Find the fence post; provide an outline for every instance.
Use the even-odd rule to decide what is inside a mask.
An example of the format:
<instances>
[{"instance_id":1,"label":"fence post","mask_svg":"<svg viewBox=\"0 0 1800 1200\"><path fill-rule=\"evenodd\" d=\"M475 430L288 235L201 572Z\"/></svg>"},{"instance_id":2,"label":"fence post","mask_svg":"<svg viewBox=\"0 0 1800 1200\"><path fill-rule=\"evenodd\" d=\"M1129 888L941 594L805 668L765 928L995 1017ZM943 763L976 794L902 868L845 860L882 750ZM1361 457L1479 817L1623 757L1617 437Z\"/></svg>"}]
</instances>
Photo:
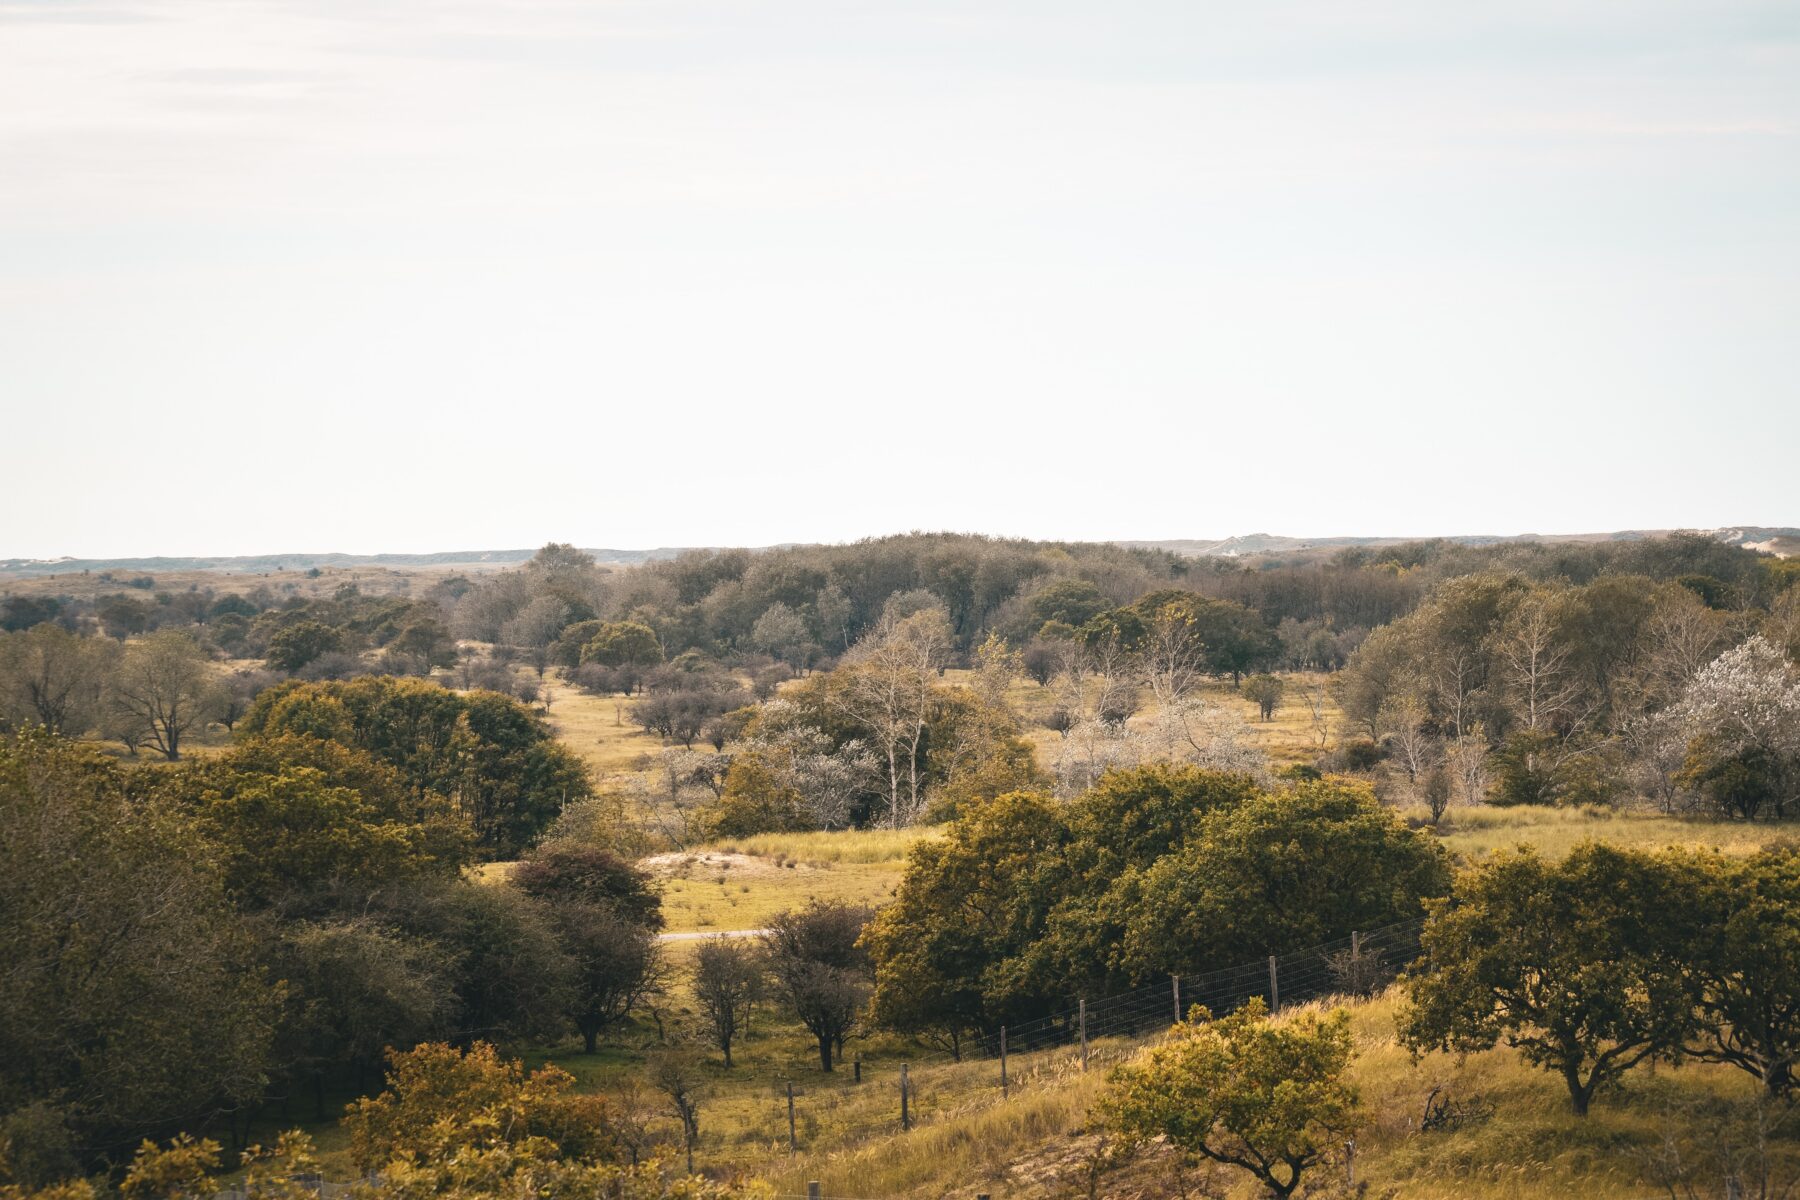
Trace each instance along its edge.
<instances>
[{"instance_id":1,"label":"fence post","mask_svg":"<svg viewBox=\"0 0 1800 1200\"><path fill-rule=\"evenodd\" d=\"M1003 1099L1007 1098L1009 1093L1007 1066L1007 1027L1003 1025L1000 1030L1000 1076L1003 1095Z\"/></svg>"},{"instance_id":2,"label":"fence post","mask_svg":"<svg viewBox=\"0 0 1800 1200\"><path fill-rule=\"evenodd\" d=\"M1085 1072L1088 1068L1088 1045L1086 1007L1085 998L1081 998L1079 1002L1079 1019L1080 1041L1082 1070Z\"/></svg>"},{"instance_id":3,"label":"fence post","mask_svg":"<svg viewBox=\"0 0 1800 1200\"><path fill-rule=\"evenodd\" d=\"M1345 1142L1346 1185L1353 1190L1355 1186L1355 1172L1354 1168L1356 1144L1354 1138Z\"/></svg>"},{"instance_id":4,"label":"fence post","mask_svg":"<svg viewBox=\"0 0 1800 1200\"><path fill-rule=\"evenodd\" d=\"M1268 959L1268 971L1271 1013L1279 1011L1280 1006L1277 959L1276 955L1270 955Z\"/></svg>"},{"instance_id":5,"label":"fence post","mask_svg":"<svg viewBox=\"0 0 1800 1200\"><path fill-rule=\"evenodd\" d=\"M790 1138L790 1154L797 1153L797 1145L795 1111L794 1092L792 1081L788 1081L786 1088L788 1121Z\"/></svg>"},{"instance_id":6,"label":"fence post","mask_svg":"<svg viewBox=\"0 0 1800 1200\"><path fill-rule=\"evenodd\" d=\"M1182 1021L1183 1015L1181 997L1181 977L1175 974L1172 978L1172 985L1174 1009L1174 1021L1178 1024Z\"/></svg>"},{"instance_id":7,"label":"fence post","mask_svg":"<svg viewBox=\"0 0 1800 1200\"><path fill-rule=\"evenodd\" d=\"M862 1069L859 1054L854 1060L853 1065L854 1077L853 1081L859 1085L862 1081Z\"/></svg>"},{"instance_id":8,"label":"fence post","mask_svg":"<svg viewBox=\"0 0 1800 1200\"><path fill-rule=\"evenodd\" d=\"M808 1200L820 1200L821 1196L821 1186L819 1182L810 1180L807 1184L807 1194Z\"/></svg>"},{"instance_id":9,"label":"fence post","mask_svg":"<svg viewBox=\"0 0 1800 1200\"><path fill-rule=\"evenodd\" d=\"M902 1063L900 1068L901 1078L900 1082L901 1102L901 1119L903 1132L910 1130L909 1092L910 1088L907 1064Z\"/></svg>"}]
</instances>

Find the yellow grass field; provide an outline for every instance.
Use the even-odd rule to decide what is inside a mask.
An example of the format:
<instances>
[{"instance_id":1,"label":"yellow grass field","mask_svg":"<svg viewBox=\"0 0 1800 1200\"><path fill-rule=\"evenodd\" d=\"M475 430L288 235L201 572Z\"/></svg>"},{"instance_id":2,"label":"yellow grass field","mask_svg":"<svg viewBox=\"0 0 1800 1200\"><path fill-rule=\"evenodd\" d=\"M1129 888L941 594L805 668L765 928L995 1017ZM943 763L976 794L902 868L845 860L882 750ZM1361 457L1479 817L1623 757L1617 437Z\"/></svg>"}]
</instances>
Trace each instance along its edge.
<instances>
[{"instance_id":1,"label":"yellow grass field","mask_svg":"<svg viewBox=\"0 0 1800 1200\"><path fill-rule=\"evenodd\" d=\"M543 711L556 736L586 762L600 786L648 769L650 758L664 747L661 739L632 723L630 714L635 698L590 695L563 681L561 670L553 668L546 675L543 693L549 700Z\"/></svg>"},{"instance_id":2,"label":"yellow grass field","mask_svg":"<svg viewBox=\"0 0 1800 1200\"><path fill-rule=\"evenodd\" d=\"M672 933L729 931L761 928L774 913L820 901L876 906L890 899L904 869L901 860L879 863L845 863L740 853L719 849L699 849L694 851L665 853L641 860L661 883L666 929Z\"/></svg>"},{"instance_id":3,"label":"yellow grass field","mask_svg":"<svg viewBox=\"0 0 1800 1200\"><path fill-rule=\"evenodd\" d=\"M1283 675L1286 692L1270 721L1262 722L1257 705L1243 698L1228 679L1203 681L1197 694L1243 717L1248 740L1265 752L1275 767L1313 761L1326 745L1337 743L1342 715L1329 689L1327 675L1296 673ZM1041 723L1058 705L1055 687L1041 686L1028 679L1018 680L1007 692L1007 701L1019 716L1025 738L1033 745L1041 765L1053 763L1061 736ZM946 683L965 683L972 672L952 669L945 674ZM1305 698L1310 691L1321 705L1317 718ZM1146 695L1146 709L1132 719L1139 723L1150 715L1150 703Z\"/></svg>"}]
</instances>

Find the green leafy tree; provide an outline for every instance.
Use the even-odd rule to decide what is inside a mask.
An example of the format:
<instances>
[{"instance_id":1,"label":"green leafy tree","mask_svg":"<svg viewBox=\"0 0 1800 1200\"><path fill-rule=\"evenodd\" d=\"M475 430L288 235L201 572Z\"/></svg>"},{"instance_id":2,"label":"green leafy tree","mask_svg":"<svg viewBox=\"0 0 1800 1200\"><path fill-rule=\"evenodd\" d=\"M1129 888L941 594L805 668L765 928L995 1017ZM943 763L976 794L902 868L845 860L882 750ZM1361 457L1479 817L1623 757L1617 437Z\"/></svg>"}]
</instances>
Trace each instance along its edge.
<instances>
[{"instance_id":1,"label":"green leafy tree","mask_svg":"<svg viewBox=\"0 0 1800 1200\"><path fill-rule=\"evenodd\" d=\"M62 601L53 597L37 597L10 595L0 599L0 631L22 631L43 623L55 621L62 611Z\"/></svg>"},{"instance_id":2,"label":"green leafy tree","mask_svg":"<svg viewBox=\"0 0 1800 1200\"><path fill-rule=\"evenodd\" d=\"M648 666L664 661L664 650L654 630L648 625L634 621L604 622L580 652L580 661L609 667Z\"/></svg>"},{"instance_id":3,"label":"green leafy tree","mask_svg":"<svg viewBox=\"0 0 1800 1200\"><path fill-rule=\"evenodd\" d=\"M302 619L283 626L270 637L265 660L270 669L287 672L298 671L326 654L346 651L347 645L343 630L316 620Z\"/></svg>"},{"instance_id":4,"label":"green leafy tree","mask_svg":"<svg viewBox=\"0 0 1800 1200\"><path fill-rule=\"evenodd\" d=\"M430 618L421 618L405 625L388 644L389 651L414 658L427 671L436 667L452 667L456 661L456 647L454 639L441 622Z\"/></svg>"},{"instance_id":5,"label":"green leafy tree","mask_svg":"<svg viewBox=\"0 0 1800 1200\"><path fill-rule=\"evenodd\" d=\"M468 818L484 851L495 856L517 856L568 804L591 796L591 785L582 761L555 740L547 724L524 705L499 693L480 691L460 694L421 680L373 676L351 680L285 684L262 692L242 723L246 736L289 733L329 740L359 749L397 769L417 794L444 797Z\"/></svg>"},{"instance_id":6,"label":"green leafy tree","mask_svg":"<svg viewBox=\"0 0 1800 1200\"><path fill-rule=\"evenodd\" d=\"M567 993L569 1019L583 1038L586 1053L595 1054L599 1035L623 1019L661 990L666 975L655 928L629 918L611 904L567 899L549 906L549 915L561 949L570 964Z\"/></svg>"},{"instance_id":7,"label":"green leafy tree","mask_svg":"<svg viewBox=\"0 0 1800 1200\"><path fill-rule=\"evenodd\" d=\"M970 808L937 839L915 845L895 900L872 922L867 941L876 963L875 1018L886 1027L943 1037L1041 1016L1066 995L1127 987L1146 978L1211 969L1415 917L1425 899L1449 891L1448 858L1428 835L1409 829L1361 786L1329 779L1265 793L1250 777L1161 764L1108 774L1090 791L1065 804L1018 792Z\"/></svg>"},{"instance_id":8,"label":"green leafy tree","mask_svg":"<svg viewBox=\"0 0 1800 1200\"><path fill-rule=\"evenodd\" d=\"M403 935L366 918L285 924L269 954L272 967L287 984L285 1009L277 1036L276 1058L290 1082L312 1088L316 1119L325 1119L325 1089L333 1077L347 1081L361 1090L370 1078L378 1078L384 1052L391 1046L408 1047L445 1032L455 1015L457 999L452 989L453 962L445 948L432 941Z\"/></svg>"},{"instance_id":9,"label":"green leafy tree","mask_svg":"<svg viewBox=\"0 0 1800 1200\"><path fill-rule=\"evenodd\" d=\"M226 884L235 901L245 909L281 908L301 912L323 899L370 892L438 871L454 871L457 864L434 861L428 831L417 825L387 817L353 788L333 785L322 771L309 766L286 766L272 772L238 772L229 764L210 764L167 782L161 793L179 801L194 817L201 832L220 849Z\"/></svg>"},{"instance_id":10,"label":"green leafy tree","mask_svg":"<svg viewBox=\"0 0 1800 1200\"><path fill-rule=\"evenodd\" d=\"M769 607L756 621L750 633L749 645L802 671L807 667L818 652L818 646L813 642L810 629L801 613L778 601Z\"/></svg>"},{"instance_id":11,"label":"green leafy tree","mask_svg":"<svg viewBox=\"0 0 1800 1200\"><path fill-rule=\"evenodd\" d=\"M705 821L713 837L743 837L768 832L788 832L814 828L814 823L798 788L759 751L751 750L733 755L720 796L705 809Z\"/></svg>"},{"instance_id":12,"label":"green leafy tree","mask_svg":"<svg viewBox=\"0 0 1800 1200\"><path fill-rule=\"evenodd\" d=\"M463 1044L480 1037L500 1042L555 1039L568 1034L577 966L563 946L552 908L511 888L457 881L424 884L378 897L371 907L371 918L398 935L432 943L441 949L449 964L447 978L457 1003L447 1026L451 1039Z\"/></svg>"},{"instance_id":13,"label":"green leafy tree","mask_svg":"<svg viewBox=\"0 0 1800 1200\"><path fill-rule=\"evenodd\" d=\"M555 844L535 850L517 865L510 880L516 888L545 905L562 950L570 964L568 999L570 1018L583 1037L588 1054L595 1052L598 1036L659 991L666 975L655 932L664 925L659 895L647 874L600 847Z\"/></svg>"},{"instance_id":14,"label":"green leafy tree","mask_svg":"<svg viewBox=\"0 0 1800 1200\"><path fill-rule=\"evenodd\" d=\"M441 1043L390 1053L388 1087L378 1096L358 1100L348 1108L343 1123L349 1135L352 1159L366 1172L408 1160L447 1164L467 1153L513 1148L537 1151L536 1158L616 1161L621 1157L607 1102L602 1097L574 1092L575 1078L551 1064L528 1074L518 1061L502 1059L491 1044L478 1042L465 1052Z\"/></svg>"},{"instance_id":15,"label":"green leafy tree","mask_svg":"<svg viewBox=\"0 0 1800 1200\"><path fill-rule=\"evenodd\" d=\"M1174 1029L1165 1043L1147 1050L1114 1072L1102 1108L1111 1126L1132 1141L1163 1137L1184 1153L1245 1170L1274 1196L1289 1197L1300 1187L1304 1173L1331 1158L1365 1118L1356 1088L1344 1078L1353 1053L1348 1013L1340 1009L1325 1017L1310 1013L1280 1021L1270 1020L1259 997L1232 1015L1215 1020L1201 1007Z\"/></svg>"},{"instance_id":16,"label":"green leafy tree","mask_svg":"<svg viewBox=\"0 0 1800 1200\"><path fill-rule=\"evenodd\" d=\"M1284 694L1285 687L1281 679L1271 674L1262 673L1251 676L1244 681L1241 691L1245 698L1257 704L1263 722L1270 721Z\"/></svg>"},{"instance_id":17,"label":"green leafy tree","mask_svg":"<svg viewBox=\"0 0 1800 1200\"><path fill-rule=\"evenodd\" d=\"M196 1200L212 1191L212 1176L220 1167L220 1144L210 1139L197 1139L187 1134L179 1134L164 1148L149 1140L142 1144L120 1183L119 1194L123 1200Z\"/></svg>"},{"instance_id":18,"label":"green leafy tree","mask_svg":"<svg viewBox=\"0 0 1800 1200\"><path fill-rule=\"evenodd\" d=\"M1693 916L1685 925L1698 936L1686 952L1700 985L1700 1032L1688 1052L1696 1058L1729 1064L1756 1077L1770 1097L1788 1097L1796 1091L1796 1063L1800 1061L1800 850L1783 844L1742 860L1712 852L1677 859L1691 880L1683 901Z\"/></svg>"},{"instance_id":19,"label":"green leafy tree","mask_svg":"<svg viewBox=\"0 0 1800 1200\"><path fill-rule=\"evenodd\" d=\"M517 863L510 878L513 885L534 898L551 903L576 902L607 905L629 921L659 930L664 924L659 891L648 873L601 847L553 843L532 851Z\"/></svg>"},{"instance_id":20,"label":"green leafy tree","mask_svg":"<svg viewBox=\"0 0 1800 1200\"><path fill-rule=\"evenodd\" d=\"M376 820L413 826L416 843L446 875L474 861L474 833L467 816L439 793L416 790L399 769L354 746L301 734L279 733L243 737L231 750L168 776L173 780L192 779L204 783L215 776L277 775L298 767L316 771L324 785L354 791Z\"/></svg>"},{"instance_id":21,"label":"green leafy tree","mask_svg":"<svg viewBox=\"0 0 1800 1200\"><path fill-rule=\"evenodd\" d=\"M152 610L149 605L138 599L121 594L101 598L97 606L96 613L108 635L121 641L131 636L144 632L149 624Z\"/></svg>"},{"instance_id":22,"label":"green leafy tree","mask_svg":"<svg viewBox=\"0 0 1800 1200\"><path fill-rule=\"evenodd\" d=\"M1027 637L1036 634L1047 623L1054 623L1073 628L1080 628L1110 607L1108 599L1097 585L1086 579L1059 579L1048 584L1031 595L1026 602L1027 628L1022 631Z\"/></svg>"},{"instance_id":23,"label":"green leafy tree","mask_svg":"<svg viewBox=\"0 0 1800 1200\"><path fill-rule=\"evenodd\" d=\"M762 939L774 993L816 1039L822 1070L833 1071L835 1049L841 1052L843 1043L855 1025L869 995L870 958L860 939L873 912L857 906L816 901L804 908L782 912L771 918Z\"/></svg>"},{"instance_id":24,"label":"green leafy tree","mask_svg":"<svg viewBox=\"0 0 1800 1200\"><path fill-rule=\"evenodd\" d=\"M1715 734L1704 734L1691 740L1681 767L1674 777L1676 784L1700 796L1712 810L1724 816L1753 820L1767 808L1774 808L1784 799L1789 767L1782 757L1758 745L1735 746Z\"/></svg>"},{"instance_id":25,"label":"green leafy tree","mask_svg":"<svg viewBox=\"0 0 1800 1200\"><path fill-rule=\"evenodd\" d=\"M733 1066L732 1049L741 1034L747 1030L753 1006L763 998L766 981L756 946L739 939L719 937L704 940L695 951L692 991L714 1045L721 1049L726 1069Z\"/></svg>"},{"instance_id":26,"label":"green leafy tree","mask_svg":"<svg viewBox=\"0 0 1800 1200\"><path fill-rule=\"evenodd\" d=\"M1588 843L1559 863L1548 863L1530 850L1499 854L1458 878L1452 898L1435 904L1423 936L1424 956L1403 976L1409 1002L1401 1017L1401 1039L1416 1051L1472 1052L1503 1042L1518 1049L1528 1062L1559 1074L1568 1088L1573 1112L1585 1116L1596 1093L1648 1058L1674 1055L1696 1029L1696 984L1683 951L1692 935L1679 928L1694 912L1687 874L1656 856Z\"/></svg>"},{"instance_id":27,"label":"green leafy tree","mask_svg":"<svg viewBox=\"0 0 1800 1200\"><path fill-rule=\"evenodd\" d=\"M1038 1014L1061 990L1033 978L1019 961L1044 935L1051 910L1069 886L1066 850L1070 837L1063 806L1042 795L1015 792L969 808L948 827L946 837L915 842L894 902L879 910L865 937L877 970L872 1012L881 1025L915 1033L940 1028L981 1028Z\"/></svg>"},{"instance_id":28,"label":"green leafy tree","mask_svg":"<svg viewBox=\"0 0 1800 1200\"><path fill-rule=\"evenodd\" d=\"M549 648L548 661L569 668L580 666L582 650L597 636L607 623L596 618L572 623L564 628L557 640Z\"/></svg>"},{"instance_id":29,"label":"green leafy tree","mask_svg":"<svg viewBox=\"0 0 1800 1200\"><path fill-rule=\"evenodd\" d=\"M1181 848L1136 871L1123 872L1098 905L1103 918L1121 923L1120 962L1132 979L1197 972L1418 917L1426 899L1448 893L1451 879L1448 855L1430 835L1409 828L1363 784L1330 777L1256 795L1211 814Z\"/></svg>"},{"instance_id":30,"label":"green leafy tree","mask_svg":"<svg viewBox=\"0 0 1800 1200\"><path fill-rule=\"evenodd\" d=\"M0 1109L46 1100L62 1110L87 1161L179 1122L199 1122L260 1098L281 992L254 966L250 931L229 903L210 849L186 820L161 802L132 802L115 767L63 740L30 732L0 745L0 960Z\"/></svg>"},{"instance_id":31,"label":"green leafy tree","mask_svg":"<svg viewBox=\"0 0 1800 1200\"><path fill-rule=\"evenodd\" d=\"M549 1066L510 1086L488 1087L481 1078L461 1079L448 1072L409 1072L407 1093L393 1108L370 1118L404 1125L417 1134L378 1163L354 1191L365 1200L405 1200L423 1195L451 1200L492 1200L494 1196L533 1195L614 1200L769 1200L774 1194L762 1183L717 1182L674 1174L662 1157L622 1163L610 1108L600 1098L570 1094L570 1076ZM279 1135L274 1147L249 1147L229 1189L217 1173L220 1146L209 1139L177 1137L166 1147L144 1142L126 1175L132 1200L204 1200L223 1191L241 1191L247 1200L311 1200L321 1165L309 1135L291 1129ZM0 1200L94 1200L99 1193L89 1179L66 1179L39 1189L0 1184Z\"/></svg>"},{"instance_id":32,"label":"green leafy tree","mask_svg":"<svg viewBox=\"0 0 1800 1200\"><path fill-rule=\"evenodd\" d=\"M1235 687L1245 674L1263 670L1275 664L1280 654L1280 642L1275 630L1269 627L1258 613L1246 606L1229 601L1211 600L1195 604L1193 614L1193 634L1204 647L1204 658L1208 669L1216 675L1230 675Z\"/></svg>"}]
</instances>

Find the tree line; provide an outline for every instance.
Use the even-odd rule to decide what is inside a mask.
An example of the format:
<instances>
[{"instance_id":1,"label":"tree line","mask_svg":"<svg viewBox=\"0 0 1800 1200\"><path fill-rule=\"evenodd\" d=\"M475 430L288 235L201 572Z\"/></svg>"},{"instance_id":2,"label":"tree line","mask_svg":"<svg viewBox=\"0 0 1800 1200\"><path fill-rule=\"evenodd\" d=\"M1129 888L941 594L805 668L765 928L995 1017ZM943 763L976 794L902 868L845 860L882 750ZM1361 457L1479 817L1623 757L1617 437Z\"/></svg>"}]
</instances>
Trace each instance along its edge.
<instances>
[{"instance_id":1,"label":"tree line","mask_svg":"<svg viewBox=\"0 0 1800 1200\"><path fill-rule=\"evenodd\" d=\"M1742 595L1715 578L1684 576L1663 583L1646 576L1605 574L1580 584L1492 572L1459 577L1440 584L1414 612L1372 633L1352 655L1338 682L1345 719L1360 740L1343 747L1337 766L1385 758L1407 791L1440 812L1451 797L1502 804L1606 804L1635 793L1670 811L1693 806L1740 818L1785 811L1800 785L1800 698L1792 660L1800 645L1800 591L1785 563L1763 575L1786 586L1768 596L1767 607L1736 606Z\"/></svg>"},{"instance_id":2,"label":"tree line","mask_svg":"<svg viewBox=\"0 0 1800 1200\"><path fill-rule=\"evenodd\" d=\"M566 796L586 795L586 775L525 708L491 693L462 696L416 681L373 678L338 684L291 683L264 695L231 750L197 761L136 771L38 727L0 742L0 1010L0 1138L50 1176L115 1160L140 1138L219 1126L235 1132L259 1106L323 1101L326 1092L378 1081L385 1049L439 1038L458 1044L595 1037L653 994L664 974L655 939L661 907L645 875L596 847L543 847L528 854L509 888L474 883L467 870L483 858L514 855L534 841Z\"/></svg>"}]
</instances>

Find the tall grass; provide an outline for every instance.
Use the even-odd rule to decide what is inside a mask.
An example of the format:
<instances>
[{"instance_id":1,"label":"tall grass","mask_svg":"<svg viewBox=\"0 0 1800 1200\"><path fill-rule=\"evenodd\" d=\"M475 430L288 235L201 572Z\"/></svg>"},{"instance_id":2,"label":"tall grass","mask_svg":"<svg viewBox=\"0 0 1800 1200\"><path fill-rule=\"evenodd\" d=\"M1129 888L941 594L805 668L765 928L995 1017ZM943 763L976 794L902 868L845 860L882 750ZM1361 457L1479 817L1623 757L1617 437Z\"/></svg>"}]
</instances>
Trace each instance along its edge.
<instances>
[{"instance_id":1,"label":"tall grass","mask_svg":"<svg viewBox=\"0 0 1800 1200\"><path fill-rule=\"evenodd\" d=\"M1746 1074L1715 1066L1639 1068L1598 1101L1588 1117L1574 1117L1562 1082L1504 1047L1465 1056L1429 1055L1417 1060L1397 1039L1395 1021L1401 1001L1393 993L1349 1005L1357 1051L1351 1070L1369 1118L1356 1135L1358 1176L1377 1195L1407 1200L1559 1200L1573 1195L1600 1200L1637 1200L1658 1194L1651 1160L1672 1143L1691 1161L1713 1162L1722 1126L1742 1131L1753 1125L1758 1089ZM1014 1094L1003 1102L993 1085L991 1061L915 1071L922 1103L919 1127L899 1133L891 1076L828 1098L830 1117L803 1129L801 1153L787 1157L784 1138L762 1138L766 1158L739 1165L783 1194L801 1195L808 1181L819 1181L828 1196L937 1197L948 1195L1069 1196L1092 1194L1143 1197L1170 1194L1174 1155L1155 1145L1110 1167L1101 1160L1104 1131L1093 1114L1111 1066L1146 1043L1103 1041L1094 1046L1092 1069L1084 1073L1068 1048L1046 1052L1016 1072ZM1421 1129L1425 1101L1435 1087L1457 1115L1445 1128ZM1231 1196L1254 1196L1245 1176L1227 1171L1213 1176L1231 1184ZM1792 1162L1800 1148L1790 1127L1773 1152ZM1316 1170L1317 1183L1331 1183L1342 1169L1337 1163ZM1330 1001L1294 1007L1281 1017L1332 1006ZM866 1132L869 1119L887 1122L882 1133Z\"/></svg>"},{"instance_id":2,"label":"tall grass","mask_svg":"<svg viewBox=\"0 0 1800 1200\"><path fill-rule=\"evenodd\" d=\"M1628 848L1657 849L1671 845L1715 847L1729 853L1750 853L1774 840L1800 833L1800 821L1747 823L1597 807L1574 808L1476 805L1452 807L1436 830L1446 846L1470 858L1478 857L1500 848L1528 845L1551 857L1563 857L1584 841L1594 840ZM1424 806L1414 805L1401 809L1402 815L1417 826L1428 823Z\"/></svg>"},{"instance_id":3,"label":"tall grass","mask_svg":"<svg viewBox=\"0 0 1800 1200\"><path fill-rule=\"evenodd\" d=\"M761 857L817 863L835 863L868 865L903 862L910 847L920 840L941 836L941 829L934 827L915 827L895 830L885 829L849 830L829 832L772 833L720 840L700 848L695 852L741 853Z\"/></svg>"}]
</instances>

